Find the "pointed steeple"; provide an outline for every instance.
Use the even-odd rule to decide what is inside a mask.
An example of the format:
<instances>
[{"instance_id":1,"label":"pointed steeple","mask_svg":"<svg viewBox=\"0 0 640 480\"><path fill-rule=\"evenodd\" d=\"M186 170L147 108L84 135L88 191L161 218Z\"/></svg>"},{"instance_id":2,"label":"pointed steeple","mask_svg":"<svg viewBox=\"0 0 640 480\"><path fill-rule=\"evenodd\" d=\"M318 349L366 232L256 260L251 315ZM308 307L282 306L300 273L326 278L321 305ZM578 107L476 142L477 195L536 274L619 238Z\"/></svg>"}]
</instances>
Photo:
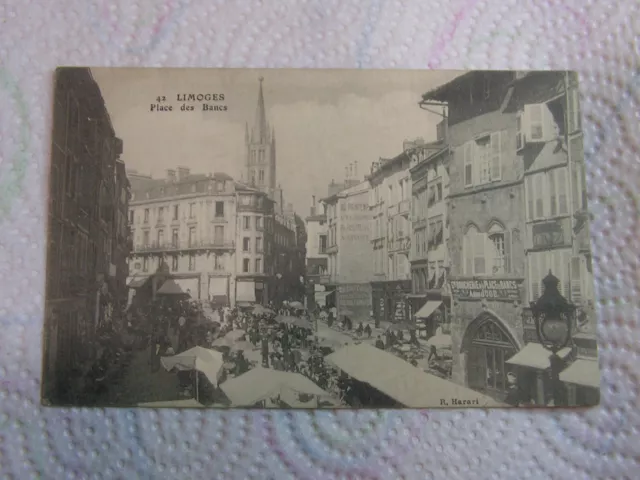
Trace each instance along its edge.
<instances>
[{"instance_id":1,"label":"pointed steeple","mask_svg":"<svg viewBox=\"0 0 640 480\"><path fill-rule=\"evenodd\" d=\"M262 143L267 141L268 137L268 125L267 125L262 83L264 79L263 77L259 77L259 83L260 81L258 99L254 124L251 134L251 143Z\"/></svg>"},{"instance_id":2,"label":"pointed steeple","mask_svg":"<svg viewBox=\"0 0 640 480\"><path fill-rule=\"evenodd\" d=\"M249 144L249 135L248 122L245 122L245 144Z\"/></svg>"}]
</instances>

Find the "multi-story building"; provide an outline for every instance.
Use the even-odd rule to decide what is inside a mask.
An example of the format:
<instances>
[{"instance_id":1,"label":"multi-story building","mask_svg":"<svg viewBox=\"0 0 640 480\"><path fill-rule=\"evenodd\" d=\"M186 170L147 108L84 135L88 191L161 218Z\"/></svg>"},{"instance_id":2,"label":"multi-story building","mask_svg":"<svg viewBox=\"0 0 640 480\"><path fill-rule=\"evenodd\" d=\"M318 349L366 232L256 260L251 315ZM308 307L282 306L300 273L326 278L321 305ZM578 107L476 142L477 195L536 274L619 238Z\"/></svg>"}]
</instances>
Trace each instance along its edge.
<instances>
[{"instance_id":1,"label":"multi-story building","mask_svg":"<svg viewBox=\"0 0 640 480\"><path fill-rule=\"evenodd\" d=\"M372 255L373 251L370 239L370 220L368 196L369 192L369 181L364 181L348 187L336 193L329 185L329 195L320 201L325 207L328 234L327 247L329 280L325 286L327 290L335 290L335 304L338 310L338 315L346 315L355 321L364 321L369 319L371 314L371 287L370 280L373 273Z\"/></svg>"},{"instance_id":2,"label":"multi-story building","mask_svg":"<svg viewBox=\"0 0 640 480\"><path fill-rule=\"evenodd\" d=\"M411 276L409 258L411 247L411 228L409 220L411 201L411 182L409 170L412 158L404 151L392 159L381 159L372 165L370 175L366 178L370 183L369 205L371 229L371 245L373 252L373 272L372 291L373 315L376 322L385 321L392 322L407 321L412 317L411 304L408 297L411 293Z\"/></svg>"},{"instance_id":3,"label":"multi-story building","mask_svg":"<svg viewBox=\"0 0 640 480\"><path fill-rule=\"evenodd\" d=\"M119 308L126 299L126 290L121 291L119 279L126 277L126 263L121 262L121 256L126 253L128 239L126 225L122 225L118 215L127 208L128 196L126 179L122 178L119 156L122 152L122 142L116 136L99 88L87 67L57 70L54 98L54 124L49 199L47 268L42 398L57 403L76 403L80 385L79 380L95 360L97 333L102 327L109 328L118 320Z\"/></svg>"},{"instance_id":4,"label":"multi-story building","mask_svg":"<svg viewBox=\"0 0 640 480\"><path fill-rule=\"evenodd\" d=\"M310 215L305 219L307 232L306 253L307 302L308 308L313 309L316 305L320 307L335 306L335 301L333 297L334 290L327 290L325 285L329 282L328 267L328 257L327 253L328 241L328 227L326 215L321 203L319 209L316 205L316 199L313 195L312 205L310 209Z\"/></svg>"},{"instance_id":5,"label":"multi-story building","mask_svg":"<svg viewBox=\"0 0 640 480\"><path fill-rule=\"evenodd\" d=\"M447 138L451 153L449 165L449 253L451 260L450 285L452 297L451 326L453 362L452 380L500 398L506 394L508 366L505 362L523 347L522 306L526 300L524 240L525 224L522 209L524 204L523 165L516 153L516 113L507 109L514 77L513 72L469 72L425 94L422 102L445 102L448 106Z\"/></svg>"},{"instance_id":6,"label":"multi-story building","mask_svg":"<svg viewBox=\"0 0 640 480\"><path fill-rule=\"evenodd\" d=\"M418 329L424 332L424 336L429 337L434 335L438 326L447 323L450 318L451 299L448 288L449 256L448 252L449 226L446 204L449 192L449 174L450 150L444 137L430 143L415 144L408 152L413 165L410 171L412 183L412 195L411 216L412 238L410 257L412 282L412 310L415 314Z\"/></svg>"},{"instance_id":7,"label":"multi-story building","mask_svg":"<svg viewBox=\"0 0 640 480\"><path fill-rule=\"evenodd\" d=\"M524 180L526 228L523 235L526 260L526 278L529 302L535 302L543 292L542 280L550 271L559 281L559 290L577 309L573 340L578 358L562 373L561 379L568 384L569 404L598 404L599 390L592 264L586 198L583 143L577 78L574 73L560 72L535 72L519 74L514 84L509 110L517 112L516 149L524 168ZM509 361L519 367L519 374L527 384L536 385L535 394L537 403L546 404L552 395L546 368L540 368L539 362L529 362L522 353ZM530 309L524 308L525 342L535 343L524 348L533 350L538 341Z\"/></svg>"},{"instance_id":8,"label":"multi-story building","mask_svg":"<svg viewBox=\"0 0 640 480\"><path fill-rule=\"evenodd\" d=\"M236 182L227 174L220 172L213 174L191 174L187 167L167 170L167 179L138 182L141 189L132 191L129 216L134 242L134 249L128 265L140 284L140 278L149 277L155 294L162 293L163 275L151 279L154 273L163 270L187 293L194 299L211 301L220 305L234 305L238 302L254 302L258 298L264 298L263 285L257 280L267 276L264 270L264 244L272 218L273 204L264 193Z\"/></svg>"}]
</instances>

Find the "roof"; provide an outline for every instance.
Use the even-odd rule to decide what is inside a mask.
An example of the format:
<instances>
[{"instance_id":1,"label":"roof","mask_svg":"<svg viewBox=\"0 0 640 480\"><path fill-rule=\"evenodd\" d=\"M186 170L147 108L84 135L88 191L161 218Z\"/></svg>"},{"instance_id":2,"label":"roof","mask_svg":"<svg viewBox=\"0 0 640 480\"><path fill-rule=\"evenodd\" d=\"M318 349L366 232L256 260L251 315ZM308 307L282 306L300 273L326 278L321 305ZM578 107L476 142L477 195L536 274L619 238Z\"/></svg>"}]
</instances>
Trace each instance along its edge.
<instances>
[{"instance_id":1,"label":"roof","mask_svg":"<svg viewBox=\"0 0 640 480\"><path fill-rule=\"evenodd\" d=\"M452 90L456 89L465 83L474 76L481 74L481 71L469 71L440 86L433 89L422 95L422 100L424 101L433 100L442 102L446 102Z\"/></svg>"},{"instance_id":2,"label":"roof","mask_svg":"<svg viewBox=\"0 0 640 480\"><path fill-rule=\"evenodd\" d=\"M326 219L326 214L318 214L314 215L306 216L305 221L309 222L318 221L325 221Z\"/></svg>"},{"instance_id":3,"label":"roof","mask_svg":"<svg viewBox=\"0 0 640 480\"><path fill-rule=\"evenodd\" d=\"M388 159L380 158L381 165L369 175L365 178L368 180L378 176L382 174L387 170L398 164L399 164L403 161L409 161L411 160L407 152L404 151L392 158Z\"/></svg>"},{"instance_id":4,"label":"roof","mask_svg":"<svg viewBox=\"0 0 640 480\"><path fill-rule=\"evenodd\" d=\"M570 366L560 373L560 380L567 383L595 388L600 388L600 375L598 363L597 359L589 359L578 358Z\"/></svg>"},{"instance_id":5,"label":"roof","mask_svg":"<svg viewBox=\"0 0 640 480\"><path fill-rule=\"evenodd\" d=\"M363 343L356 345L349 345L326 357L326 360L356 379L369 384L406 407L414 408L439 407L443 398L449 401L452 399L478 401L478 403L464 404L464 406L489 407L503 406L492 398L468 388L425 372L394 355L367 344Z\"/></svg>"},{"instance_id":6,"label":"roof","mask_svg":"<svg viewBox=\"0 0 640 480\"><path fill-rule=\"evenodd\" d=\"M517 365L542 370L550 369L551 364L550 360L551 352L547 350L541 345L537 343L528 343L526 346L512 357L508 359L505 363L513 365ZM564 348L557 353L563 359L569 356L571 352L571 348Z\"/></svg>"}]
</instances>

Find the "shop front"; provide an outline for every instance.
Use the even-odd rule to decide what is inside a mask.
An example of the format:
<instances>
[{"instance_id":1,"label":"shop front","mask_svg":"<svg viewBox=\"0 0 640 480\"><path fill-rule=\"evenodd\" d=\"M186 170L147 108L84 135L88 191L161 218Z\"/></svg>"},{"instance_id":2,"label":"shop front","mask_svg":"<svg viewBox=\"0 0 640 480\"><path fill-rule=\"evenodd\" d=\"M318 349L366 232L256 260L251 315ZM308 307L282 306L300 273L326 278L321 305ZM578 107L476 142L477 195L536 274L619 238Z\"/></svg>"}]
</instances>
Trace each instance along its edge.
<instances>
[{"instance_id":1,"label":"shop front","mask_svg":"<svg viewBox=\"0 0 640 480\"><path fill-rule=\"evenodd\" d=\"M461 280L451 280L450 285L452 298L451 323L452 353L453 357L452 378L455 382L491 396L498 401L504 401L509 387L508 374L514 374L515 367L507 362L512 358L524 347L521 304L524 295L523 288L523 280Z\"/></svg>"},{"instance_id":2,"label":"shop front","mask_svg":"<svg viewBox=\"0 0 640 480\"><path fill-rule=\"evenodd\" d=\"M438 327L442 327L448 333L450 329L449 323L451 316L451 297L447 295L443 295L441 291L433 291L419 297L412 296L413 311L415 311L414 317L419 336L422 338L430 338L435 335Z\"/></svg>"},{"instance_id":3,"label":"shop front","mask_svg":"<svg viewBox=\"0 0 640 480\"><path fill-rule=\"evenodd\" d=\"M208 298L214 308L226 307L230 304L229 299L229 277L225 275L226 276L209 276L208 283L209 281L208 290Z\"/></svg>"},{"instance_id":4,"label":"shop front","mask_svg":"<svg viewBox=\"0 0 640 480\"><path fill-rule=\"evenodd\" d=\"M371 288L373 313L374 319L378 322L383 321L391 323L409 322L412 318L412 311L411 294L412 286L410 280L397 281L371 282Z\"/></svg>"}]
</instances>

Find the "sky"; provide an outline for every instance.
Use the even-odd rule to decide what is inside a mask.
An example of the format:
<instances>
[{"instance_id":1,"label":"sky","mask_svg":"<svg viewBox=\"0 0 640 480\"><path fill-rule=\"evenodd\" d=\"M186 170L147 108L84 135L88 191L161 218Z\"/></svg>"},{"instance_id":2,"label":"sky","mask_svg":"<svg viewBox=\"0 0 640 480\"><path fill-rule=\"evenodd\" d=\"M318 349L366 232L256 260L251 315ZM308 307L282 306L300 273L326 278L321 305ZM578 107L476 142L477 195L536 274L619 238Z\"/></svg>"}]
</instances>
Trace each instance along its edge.
<instances>
[{"instance_id":1,"label":"sky","mask_svg":"<svg viewBox=\"0 0 640 480\"><path fill-rule=\"evenodd\" d=\"M345 166L357 163L357 176L362 179L369 173L371 163L381 158L391 158L402 152L403 140L421 137L428 141L434 140L439 116L420 109L418 103L422 94L460 75L461 71L377 70L202 69L172 69L94 68L92 73L100 87L117 136L123 140L123 159L128 167L161 179L167 169L185 165L194 173L224 172L240 180L246 156L245 125L253 126L256 109L260 77L264 77L263 84L267 121L275 129L276 145L277 181L283 188L286 203L293 203L296 213L308 215L312 195L321 198L327 196L327 186L333 180L340 183L345 177ZM204 103L226 105L228 110L202 112L200 102L193 103L195 111L181 111L177 95L189 93L225 94L225 101ZM158 97L165 97L164 105L173 105L173 111L149 111Z\"/></svg>"}]
</instances>

